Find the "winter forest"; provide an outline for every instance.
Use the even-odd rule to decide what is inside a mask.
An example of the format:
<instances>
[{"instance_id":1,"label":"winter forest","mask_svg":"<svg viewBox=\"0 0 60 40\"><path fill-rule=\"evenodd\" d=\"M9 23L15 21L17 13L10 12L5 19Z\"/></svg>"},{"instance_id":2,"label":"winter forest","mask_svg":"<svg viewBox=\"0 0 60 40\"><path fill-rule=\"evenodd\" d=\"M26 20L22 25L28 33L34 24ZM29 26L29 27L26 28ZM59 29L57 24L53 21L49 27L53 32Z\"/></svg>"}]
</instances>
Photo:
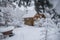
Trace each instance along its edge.
<instances>
[{"instance_id":1,"label":"winter forest","mask_svg":"<svg viewBox=\"0 0 60 40\"><path fill-rule=\"evenodd\" d=\"M60 0L0 0L0 40L60 40Z\"/></svg>"}]
</instances>

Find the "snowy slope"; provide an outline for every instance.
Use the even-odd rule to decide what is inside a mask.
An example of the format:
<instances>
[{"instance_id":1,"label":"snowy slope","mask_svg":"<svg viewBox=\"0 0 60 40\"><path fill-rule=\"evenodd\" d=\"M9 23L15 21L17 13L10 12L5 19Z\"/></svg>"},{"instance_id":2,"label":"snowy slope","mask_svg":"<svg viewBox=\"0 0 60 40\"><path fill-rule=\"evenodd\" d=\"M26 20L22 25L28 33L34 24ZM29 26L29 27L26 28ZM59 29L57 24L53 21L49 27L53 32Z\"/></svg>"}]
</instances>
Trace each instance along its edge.
<instances>
[{"instance_id":1,"label":"snowy slope","mask_svg":"<svg viewBox=\"0 0 60 40\"><path fill-rule=\"evenodd\" d=\"M45 37L45 28L36 28L28 26L29 27L19 28L18 28L13 31L15 34L16 35L10 38L5 39L7 40L39 40Z\"/></svg>"},{"instance_id":2,"label":"snowy slope","mask_svg":"<svg viewBox=\"0 0 60 40\"><path fill-rule=\"evenodd\" d=\"M49 28L46 29L45 27L40 27L40 28L39 27L34 27L34 26L32 27L32 26L25 26L23 25L24 27L21 28L16 28L13 32L15 35L13 37L7 38L3 40L45 40L47 38L47 40L56 40L56 39L59 40L57 39L56 30L55 28L51 28L50 26ZM46 30L48 30L48 32L46 36ZM47 37L46 37L47 36Z\"/></svg>"}]
</instances>

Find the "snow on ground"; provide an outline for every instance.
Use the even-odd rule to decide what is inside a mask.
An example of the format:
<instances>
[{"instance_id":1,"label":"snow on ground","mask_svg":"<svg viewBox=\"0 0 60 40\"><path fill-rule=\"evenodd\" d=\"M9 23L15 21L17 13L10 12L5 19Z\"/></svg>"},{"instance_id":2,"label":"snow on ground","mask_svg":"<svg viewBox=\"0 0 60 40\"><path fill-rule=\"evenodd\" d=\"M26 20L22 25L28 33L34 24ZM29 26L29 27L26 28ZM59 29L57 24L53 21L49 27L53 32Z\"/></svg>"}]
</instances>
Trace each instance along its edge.
<instances>
[{"instance_id":1,"label":"snow on ground","mask_svg":"<svg viewBox=\"0 0 60 40\"><path fill-rule=\"evenodd\" d=\"M46 35L46 28L45 27L41 27L39 28L39 27L34 27L34 26L27 26L27 25L22 25L23 27L22 28L17 28L13 30L13 32L15 34L13 37L9 37L3 40L45 40L47 38L47 40L56 40L57 39L58 40L57 38L57 35L56 35L56 29L55 30L53 30L54 28L49 28L52 29L52 30L48 31L48 33L47 33L48 35ZM47 37L46 37L47 36Z\"/></svg>"},{"instance_id":2,"label":"snow on ground","mask_svg":"<svg viewBox=\"0 0 60 40\"><path fill-rule=\"evenodd\" d=\"M57 24L58 28L58 39L60 40L60 22Z\"/></svg>"},{"instance_id":3,"label":"snow on ground","mask_svg":"<svg viewBox=\"0 0 60 40\"><path fill-rule=\"evenodd\" d=\"M40 39L45 37L44 32L45 34L45 28L36 28L28 26L29 27L19 28L18 28L13 31L15 34L16 35L10 38L5 39L7 40L40 40ZM42 36L42 34L43 34L43 35ZM41 36L43 37L40 37Z\"/></svg>"}]
</instances>

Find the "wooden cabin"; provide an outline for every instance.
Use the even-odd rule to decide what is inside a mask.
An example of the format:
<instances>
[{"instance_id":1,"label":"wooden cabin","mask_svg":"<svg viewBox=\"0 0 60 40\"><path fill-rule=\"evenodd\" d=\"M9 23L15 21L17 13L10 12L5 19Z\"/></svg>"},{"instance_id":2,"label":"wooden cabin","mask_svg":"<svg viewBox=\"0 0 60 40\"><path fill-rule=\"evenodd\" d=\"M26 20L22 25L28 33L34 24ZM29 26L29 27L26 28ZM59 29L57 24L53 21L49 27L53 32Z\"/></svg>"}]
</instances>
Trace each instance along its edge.
<instances>
[{"instance_id":1,"label":"wooden cabin","mask_svg":"<svg viewBox=\"0 0 60 40\"><path fill-rule=\"evenodd\" d=\"M6 27L5 26L1 26L0 31L0 33L3 35L0 35L4 37L9 36L9 37L13 36L13 32L14 26L10 26Z\"/></svg>"},{"instance_id":2,"label":"wooden cabin","mask_svg":"<svg viewBox=\"0 0 60 40\"><path fill-rule=\"evenodd\" d=\"M23 16L24 20L24 23L25 25L34 26L34 21L38 19L39 18L46 18L44 14L40 14L36 13L30 14L29 13Z\"/></svg>"},{"instance_id":3,"label":"wooden cabin","mask_svg":"<svg viewBox=\"0 0 60 40\"><path fill-rule=\"evenodd\" d=\"M2 33L4 34L2 35L8 35L12 34L12 31L14 30L10 30Z\"/></svg>"},{"instance_id":4,"label":"wooden cabin","mask_svg":"<svg viewBox=\"0 0 60 40\"><path fill-rule=\"evenodd\" d=\"M26 13L23 17L24 21L24 24L32 26L34 25L34 15L36 15L36 13L31 13L31 12L27 14Z\"/></svg>"}]
</instances>

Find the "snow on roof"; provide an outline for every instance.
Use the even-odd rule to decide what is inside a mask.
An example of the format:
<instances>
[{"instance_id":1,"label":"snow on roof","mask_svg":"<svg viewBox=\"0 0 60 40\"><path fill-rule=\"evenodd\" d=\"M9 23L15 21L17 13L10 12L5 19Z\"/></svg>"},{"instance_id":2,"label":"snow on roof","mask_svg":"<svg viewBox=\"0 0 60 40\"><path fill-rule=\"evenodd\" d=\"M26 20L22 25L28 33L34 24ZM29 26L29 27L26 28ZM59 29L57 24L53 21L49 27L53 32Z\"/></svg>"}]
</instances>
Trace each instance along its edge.
<instances>
[{"instance_id":1,"label":"snow on roof","mask_svg":"<svg viewBox=\"0 0 60 40\"><path fill-rule=\"evenodd\" d=\"M4 25L4 27L0 27L0 32L5 32L11 30L15 29L14 28L14 26L5 27Z\"/></svg>"},{"instance_id":2,"label":"snow on roof","mask_svg":"<svg viewBox=\"0 0 60 40\"><path fill-rule=\"evenodd\" d=\"M34 10L28 10L27 14L24 15L23 18L34 17L35 14L36 16L36 11Z\"/></svg>"}]
</instances>

